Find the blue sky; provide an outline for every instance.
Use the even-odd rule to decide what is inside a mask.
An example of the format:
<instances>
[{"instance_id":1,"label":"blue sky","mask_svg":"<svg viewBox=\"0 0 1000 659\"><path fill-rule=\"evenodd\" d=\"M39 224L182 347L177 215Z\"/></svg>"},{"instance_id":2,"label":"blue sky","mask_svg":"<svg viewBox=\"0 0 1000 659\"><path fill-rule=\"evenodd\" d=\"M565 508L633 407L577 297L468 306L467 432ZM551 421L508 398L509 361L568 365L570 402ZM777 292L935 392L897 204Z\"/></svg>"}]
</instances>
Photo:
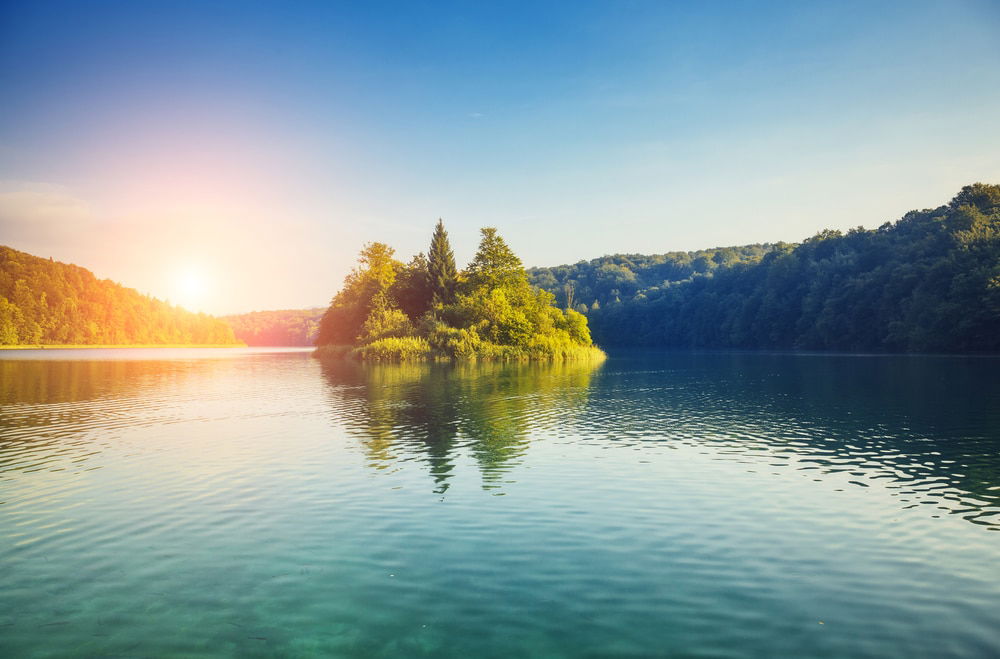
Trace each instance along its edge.
<instances>
[{"instance_id":1,"label":"blue sky","mask_svg":"<svg viewBox=\"0 0 1000 659\"><path fill-rule=\"evenodd\" d=\"M443 217L461 262L474 252L478 226L496 225L528 265L554 265L619 252L652 253L763 241L798 241L824 228L873 227L915 208L937 206L972 181L1000 182L1000 2L769 3L567 2L561 3L25 2L0 4L0 243L75 263L159 297L177 298L178 271L197 271L206 291L189 305L217 313L326 304L367 240L390 242L404 259L425 248L435 219Z\"/></svg>"}]
</instances>

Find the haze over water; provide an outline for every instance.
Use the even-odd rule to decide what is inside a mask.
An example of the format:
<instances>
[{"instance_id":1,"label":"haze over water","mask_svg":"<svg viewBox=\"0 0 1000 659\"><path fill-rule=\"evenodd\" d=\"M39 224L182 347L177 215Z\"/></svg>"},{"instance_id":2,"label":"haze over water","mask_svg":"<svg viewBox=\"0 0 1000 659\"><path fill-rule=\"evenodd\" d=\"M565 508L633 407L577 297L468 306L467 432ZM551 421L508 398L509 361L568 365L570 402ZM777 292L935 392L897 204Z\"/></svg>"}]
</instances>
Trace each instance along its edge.
<instances>
[{"instance_id":1,"label":"haze over water","mask_svg":"<svg viewBox=\"0 0 1000 659\"><path fill-rule=\"evenodd\" d=\"M1000 383L993 358L642 352L616 352L603 365L377 366L312 360L307 352L237 350L21 351L0 358L0 656L73 655L608 656L986 656L1000 653L1000 534Z\"/></svg>"}]
</instances>

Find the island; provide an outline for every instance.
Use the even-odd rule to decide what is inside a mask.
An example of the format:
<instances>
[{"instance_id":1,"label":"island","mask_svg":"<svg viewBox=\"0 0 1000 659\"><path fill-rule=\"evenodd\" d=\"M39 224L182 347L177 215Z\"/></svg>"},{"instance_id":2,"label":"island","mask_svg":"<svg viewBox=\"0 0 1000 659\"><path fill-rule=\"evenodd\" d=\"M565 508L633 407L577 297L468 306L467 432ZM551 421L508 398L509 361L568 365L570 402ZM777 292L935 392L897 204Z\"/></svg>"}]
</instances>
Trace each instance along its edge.
<instances>
[{"instance_id":1,"label":"island","mask_svg":"<svg viewBox=\"0 0 1000 659\"><path fill-rule=\"evenodd\" d=\"M362 249L357 267L349 274L320 321L316 356L350 356L367 361L447 360L452 361L543 361L602 360L606 355L593 343L585 316L572 309L557 309L554 294L532 286L521 261L494 228L483 228L478 250L466 269L459 272L442 220L437 222L427 255L417 254L407 265L394 258L394 249L383 243L371 242Z\"/></svg>"}]
</instances>

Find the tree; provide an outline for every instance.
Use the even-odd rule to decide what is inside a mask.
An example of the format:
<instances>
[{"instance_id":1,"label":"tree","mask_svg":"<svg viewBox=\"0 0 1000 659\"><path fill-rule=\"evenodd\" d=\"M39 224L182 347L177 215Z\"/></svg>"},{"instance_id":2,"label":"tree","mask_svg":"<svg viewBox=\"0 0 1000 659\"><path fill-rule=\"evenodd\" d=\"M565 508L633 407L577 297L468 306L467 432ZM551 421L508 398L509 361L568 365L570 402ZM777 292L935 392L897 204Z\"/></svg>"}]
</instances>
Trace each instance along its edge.
<instances>
[{"instance_id":1,"label":"tree","mask_svg":"<svg viewBox=\"0 0 1000 659\"><path fill-rule=\"evenodd\" d=\"M23 316L19 308L10 302L4 297L0 295L0 345L14 345L18 344L18 329L23 323Z\"/></svg>"},{"instance_id":2,"label":"tree","mask_svg":"<svg viewBox=\"0 0 1000 659\"><path fill-rule=\"evenodd\" d=\"M565 298L565 304L563 305L565 309L573 309L574 307L573 303L574 299L575 286L572 281L567 281L563 287Z\"/></svg>"},{"instance_id":3,"label":"tree","mask_svg":"<svg viewBox=\"0 0 1000 659\"><path fill-rule=\"evenodd\" d=\"M493 226L481 229L482 238L476 254L467 269L469 286L470 290L484 287L489 289L507 286L515 286L523 280L527 284L527 276L520 258L516 256Z\"/></svg>"},{"instance_id":4,"label":"tree","mask_svg":"<svg viewBox=\"0 0 1000 659\"><path fill-rule=\"evenodd\" d=\"M427 260L427 271L433 304L449 304L454 302L457 279L457 270L452 249L449 242L447 233L444 228L443 222L440 218L433 233Z\"/></svg>"},{"instance_id":5,"label":"tree","mask_svg":"<svg viewBox=\"0 0 1000 659\"><path fill-rule=\"evenodd\" d=\"M401 309L411 320L415 321L422 317L433 304L434 291L432 291L428 262L423 253L418 253L411 261L400 270L391 291L391 295Z\"/></svg>"},{"instance_id":6,"label":"tree","mask_svg":"<svg viewBox=\"0 0 1000 659\"><path fill-rule=\"evenodd\" d=\"M359 256L359 265L345 277L344 285L340 292L335 296L320 322L317 344L351 344L357 339L365 322L371 314L383 312L394 306L389 293L403 264L393 258L394 249L383 243L373 242L365 245Z\"/></svg>"}]
</instances>

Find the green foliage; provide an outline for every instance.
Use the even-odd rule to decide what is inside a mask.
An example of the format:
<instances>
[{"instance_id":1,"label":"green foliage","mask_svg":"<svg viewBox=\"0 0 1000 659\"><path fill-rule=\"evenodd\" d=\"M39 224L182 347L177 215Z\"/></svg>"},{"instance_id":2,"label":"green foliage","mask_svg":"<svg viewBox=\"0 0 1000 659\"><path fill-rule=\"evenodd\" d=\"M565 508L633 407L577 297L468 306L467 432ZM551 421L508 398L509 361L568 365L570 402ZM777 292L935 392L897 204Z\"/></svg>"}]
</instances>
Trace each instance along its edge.
<instances>
[{"instance_id":1,"label":"green foliage","mask_svg":"<svg viewBox=\"0 0 1000 659\"><path fill-rule=\"evenodd\" d=\"M17 345L19 342L19 334L25 326L24 318L20 309L4 297L0 296L0 345Z\"/></svg>"},{"instance_id":2,"label":"green foliage","mask_svg":"<svg viewBox=\"0 0 1000 659\"><path fill-rule=\"evenodd\" d=\"M398 305L401 310L411 319L415 321L422 317L431 307L434 294L431 283L434 278L429 272L430 263L422 253L418 253L411 261L399 271L396 281L390 291L390 296Z\"/></svg>"},{"instance_id":3,"label":"green foliage","mask_svg":"<svg viewBox=\"0 0 1000 659\"><path fill-rule=\"evenodd\" d=\"M427 271L427 279L432 298L436 304L450 304L454 301L458 275L453 253L443 222L439 219L432 236L426 267Z\"/></svg>"},{"instance_id":4,"label":"green foliage","mask_svg":"<svg viewBox=\"0 0 1000 659\"><path fill-rule=\"evenodd\" d=\"M0 345L70 345L108 344L120 345L235 344L237 340L228 324L205 314L192 313L107 280L99 280L89 271L80 267L37 257L0 245Z\"/></svg>"},{"instance_id":5,"label":"green foliage","mask_svg":"<svg viewBox=\"0 0 1000 659\"><path fill-rule=\"evenodd\" d=\"M383 243L374 242L365 245L359 257L359 264L345 279L343 288L334 298L321 320L317 338L317 345L334 344L353 344L358 338L366 320L374 309L389 307L392 303L389 293L403 264L393 258L394 249Z\"/></svg>"},{"instance_id":6,"label":"green foliage","mask_svg":"<svg viewBox=\"0 0 1000 659\"><path fill-rule=\"evenodd\" d=\"M567 332L573 342L589 346L592 342L591 336L586 317L582 314L574 310L566 309L562 318L557 320L557 327Z\"/></svg>"},{"instance_id":7,"label":"green foliage","mask_svg":"<svg viewBox=\"0 0 1000 659\"><path fill-rule=\"evenodd\" d=\"M547 268L532 268L527 271L530 283L554 294L559 307L580 309L580 305L588 305L587 312L596 303L598 308L619 302L626 302L638 295L699 276L710 275L721 269L757 262L772 249L772 245L758 244L739 247L717 248L692 252L675 252L653 255L632 254L607 256L574 264Z\"/></svg>"},{"instance_id":8,"label":"green foliage","mask_svg":"<svg viewBox=\"0 0 1000 659\"><path fill-rule=\"evenodd\" d=\"M360 343L364 344L390 337L411 337L416 335L416 329L408 316L399 309L382 306L376 306L371 312L363 324L358 337Z\"/></svg>"},{"instance_id":9,"label":"green foliage","mask_svg":"<svg viewBox=\"0 0 1000 659\"><path fill-rule=\"evenodd\" d=\"M488 227L481 229L482 238L476 254L467 269L467 281L466 290L515 286L522 280L526 280L526 274L521 261L498 234L495 228Z\"/></svg>"},{"instance_id":10,"label":"green foliage","mask_svg":"<svg viewBox=\"0 0 1000 659\"><path fill-rule=\"evenodd\" d=\"M965 187L949 204L933 210L913 211L894 224L887 223L874 230L824 231L798 245L775 244L759 260L748 247L717 251L705 260L716 265L703 273L640 288L621 297L620 304L602 298L587 311L594 337L606 344L690 347L758 348L942 352L1000 352L1000 186L977 184ZM600 280L587 275L593 268L576 265L572 273L587 287ZM637 268L637 282L650 281ZM536 281L546 273L537 270Z\"/></svg>"},{"instance_id":11,"label":"green foliage","mask_svg":"<svg viewBox=\"0 0 1000 659\"><path fill-rule=\"evenodd\" d=\"M389 362L424 360L431 359L433 355L429 343L422 337L407 336L403 337L383 337L355 348L355 354L366 361Z\"/></svg>"},{"instance_id":12,"label":"green foliage","mask_svg":"<svg viewBox=\"0 0 1000 659\"><path fill-rule=\"evenodd\" d=\"M553 306L554 296L531 286L520 261L493 229L484 229L482 242L462 284L450 303L438 303L415 324L413 311L406 312L403 301L409 299L403 292L414 287L397 285L404 277L400 275L395 286L365 288L359 283L368 277L369 247L362 254L362 266L349 277L324 318L331 324L341 317L355 322L363 309L368 311L363 321L338 332L321 330L320 341L333 336L326 344L349 344L355 346L354 354L364 359L383 360L391 359L536 360L599 359L604 354L593 346L585 317L573 310L561 311ZM421 281L421 259L415 259L409 266L397 271L405 274L407 281Z\"/></svg>"}]
</instances>

